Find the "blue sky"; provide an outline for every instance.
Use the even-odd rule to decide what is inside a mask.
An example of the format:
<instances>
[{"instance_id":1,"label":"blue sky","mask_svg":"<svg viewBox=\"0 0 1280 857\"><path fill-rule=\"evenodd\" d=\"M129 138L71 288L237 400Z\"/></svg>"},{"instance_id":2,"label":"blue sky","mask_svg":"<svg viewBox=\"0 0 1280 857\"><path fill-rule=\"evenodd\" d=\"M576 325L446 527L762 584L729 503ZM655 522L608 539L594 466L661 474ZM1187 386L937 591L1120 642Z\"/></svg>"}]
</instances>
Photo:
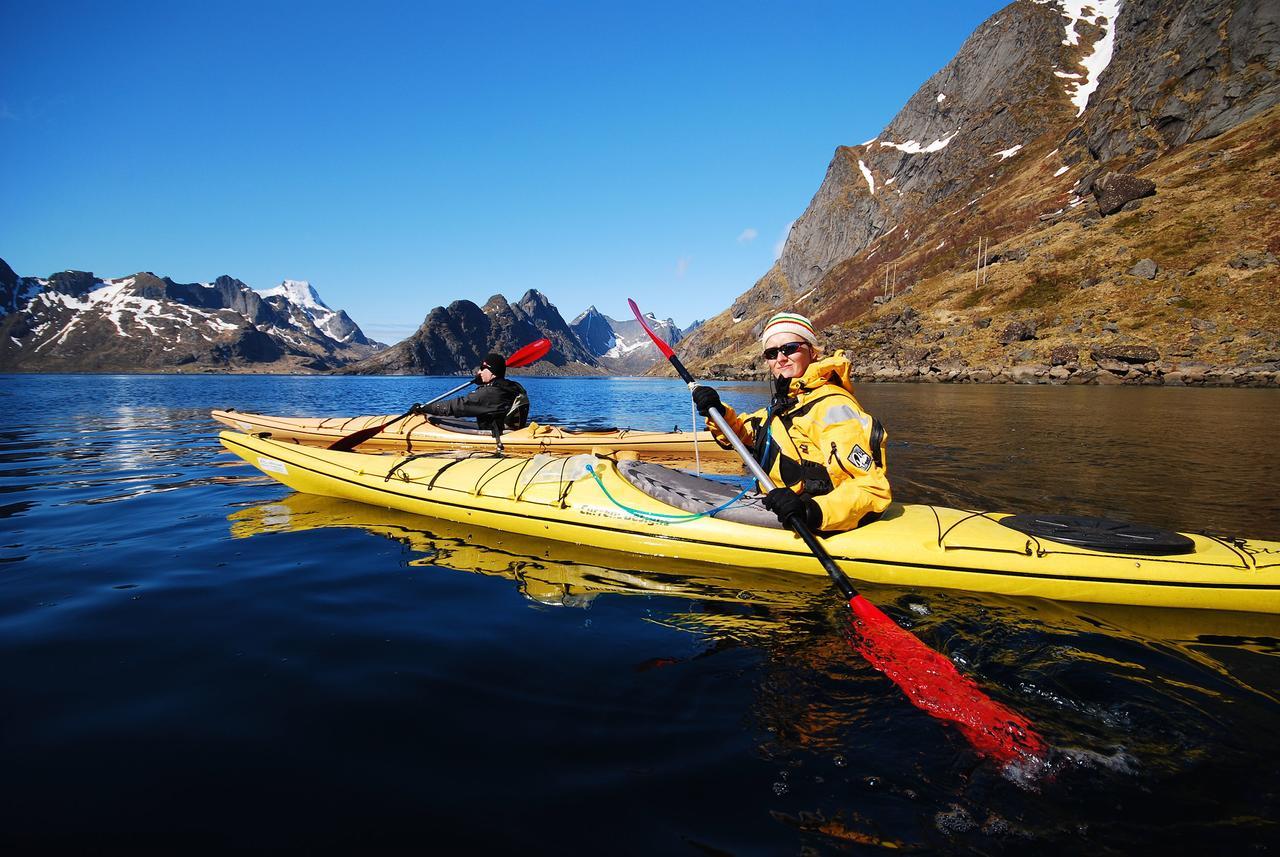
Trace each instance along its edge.
<instances>
[{"instance_id":1,"label":"blue sky","mask_svg":"<svg viewBox=\"0 0 1280 857\"><path fill-rule=\"evenodd\" d=\"M721 311L769 269L786 229L816 192L835 147L870 140L999 4L964 0L904 4L699 2L477 3L66 3L53 1L5 4L6 52L0 77L0 175L7 203L0 210L0 256L24 277L73 268L112 278L147 269L183 282L203 282L225 273L264 289L286 278L309 280L331 307L345 309L371 336L393 343L412 332L434 305L542 290L569 319L592 303L612 317L627 318L626 297L683 325Z\"/></svg>"}]
</instances>

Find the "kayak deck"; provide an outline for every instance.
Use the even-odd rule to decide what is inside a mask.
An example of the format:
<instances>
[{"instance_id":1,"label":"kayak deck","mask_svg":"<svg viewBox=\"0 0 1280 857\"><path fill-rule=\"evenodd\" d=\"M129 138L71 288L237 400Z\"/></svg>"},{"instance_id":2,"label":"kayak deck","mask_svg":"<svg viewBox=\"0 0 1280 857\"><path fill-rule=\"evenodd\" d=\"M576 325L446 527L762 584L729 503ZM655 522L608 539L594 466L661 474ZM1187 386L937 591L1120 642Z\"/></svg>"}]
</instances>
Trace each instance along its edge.
<instances>
[{"instance_id":1,"label":"kayak deck","mask_svg":"<svg viewBox=\"0 0 1280 857\"><path fill-rule=\"evenodd\" d=\"M223 431L223 445L267 474L298 491L353 500L446 520L607 549L743 567L763 567L809 575L825 574L803 543L789 531L691 514L648 495L624 476L625 463L593 456L531 458L481 453L385 455L329 451ZM1030 536L1000 524L1004 514L895 503L876 522L822 539L836 563L854 580L887 585L928 587L1099 603L1280 613L1280 543L1190 535L1192 550L1182 555L1153 557L1091 550Z\"/></svg>"},{"instance_id":2,"label":"kayak deck","mask_svg":"<svg viewBox=\"0 0 1280 857\"><path fill-rule=\"evenodd\" d=\"M534 422L522 429L504 431L500 438L505 449L514 453L564 452L588 452L595 449L632 451L644 456L691 459L696 455L722 459L733 455L720 447L708 432L665 432L634 430L626 428L576 429ZM248 434L266 434L274 439L313 446L326 447L356 432L388 423L400 416L395 414L321 418L283 417L220 409L211 412L212 418L229 427ZM496 449L492 432L479 430L469 421L415 415L397 421L359 445L362 450L418 450L459 448Z\"/></svg>"}]
</instances>

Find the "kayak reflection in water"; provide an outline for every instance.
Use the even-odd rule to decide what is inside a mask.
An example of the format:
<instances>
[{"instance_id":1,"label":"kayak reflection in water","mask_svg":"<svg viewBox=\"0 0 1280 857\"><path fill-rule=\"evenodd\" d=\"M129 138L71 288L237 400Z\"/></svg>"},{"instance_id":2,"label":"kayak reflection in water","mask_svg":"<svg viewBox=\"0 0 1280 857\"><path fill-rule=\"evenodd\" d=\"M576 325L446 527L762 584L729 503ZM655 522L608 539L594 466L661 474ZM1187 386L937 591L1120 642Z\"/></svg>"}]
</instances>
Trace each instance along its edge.
<instances>
[{"instance_id":1,"label":"kayak reflection in water","mask_svg":"<svg viewBox=\"0 0 1280 857\"><path fill-rule=\"evenodd\" d=\"M466 395L448 401L413 405L412 413L421 415L465 417L475 417L479 429L492 431L496 437L505 429L519 429L527 426L530 403L525 388L520 384L505 377L506 361L502 354L491 352L483 360L474 379L477 389Z\"/></svg>"},{"instance_id":2,"label":"kayak reflection in water","mask_svg":"<svg viewBox=\"0 0 1280 857\"><path fill-rule=\"evenodd\" d=\"M694 388L693 399L704 418L712 407L720 410L727 422L779 487L767 493L764 503L784 524L796 515L813 530L838 531L851 529L888 508L891 498L885 454L886 434L880 422L866 413L853 395L849 362L842 351L822 359L811 320L794 313L776 313L762 330L763 357L773 374L774 393L769 406L744 417L722 404L716 389L700 385ZM707 424L722 447L730 446L710 419Z\"/></svg>"}]
</instances>

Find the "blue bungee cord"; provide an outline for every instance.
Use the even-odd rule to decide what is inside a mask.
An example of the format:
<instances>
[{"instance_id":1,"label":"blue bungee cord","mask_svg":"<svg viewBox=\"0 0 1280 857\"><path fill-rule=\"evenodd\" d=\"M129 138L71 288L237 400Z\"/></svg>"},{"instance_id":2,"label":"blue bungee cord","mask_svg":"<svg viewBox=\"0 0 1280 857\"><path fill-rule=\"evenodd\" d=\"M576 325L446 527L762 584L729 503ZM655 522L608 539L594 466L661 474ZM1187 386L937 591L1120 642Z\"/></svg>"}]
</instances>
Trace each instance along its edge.
<instances>
[{"instance_id":1,"label":"blue bungee cord","mask_svg":"<svg viewBox=\"0 0 1280 857\"><path fill-rule=\"evenodd\" d=\"M587 465L585 469L590 474L606 497L618 508L640 519L663 523L675 523L688 522L701 518L711 516L727 508L737 502L751 490L751 485L743 489L739 494L722 504L706 511L697 513L675 514L642 511L625 505L612 496L597 473L592 465Z\"/></svg>"},{"instance_id":2,"label":"blue bungee cord","mask_svg":"<svg viewBox=\"0 0 1280 857\"><path fill-rule=\"evenodd\" d=\"M700 518L712 516L736 503L752 490L754 485L750 484L734 497L718 506L707 511L696 513L674 514L642 511L623 504L611 495L592 465L588 464L584 469L590 474L606 497L618 508L640 519L663 523L679 523L692 521ZM767 432L768 420L765 424L766 433L762 450L762 458L768 460L768 451L772 441L771 433ZM772 405L769 410L770 418L772 415ZM697 449L695 434L695 450Z\"/></svg>"}]
</instances>

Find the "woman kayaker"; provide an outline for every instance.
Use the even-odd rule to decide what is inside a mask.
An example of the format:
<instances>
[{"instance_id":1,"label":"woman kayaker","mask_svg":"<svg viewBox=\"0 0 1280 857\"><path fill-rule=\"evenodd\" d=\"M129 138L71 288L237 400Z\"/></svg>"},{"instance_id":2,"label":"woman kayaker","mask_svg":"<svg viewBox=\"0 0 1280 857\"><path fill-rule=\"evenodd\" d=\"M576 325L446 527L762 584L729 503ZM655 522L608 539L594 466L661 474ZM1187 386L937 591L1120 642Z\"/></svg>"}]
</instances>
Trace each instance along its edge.
<instances>
[{"instance_id":1,"label":"woman kayaker","mask_svg":"<svg viewBox=\"0 0 1280 857\"><path fill-rule=\"evenodd\" d=\"M523 428L528 424L529 400L523 385L505 378L506 360L500 353L490 353L485 356L474 379L477 389L466 395L447 401L413 406L412 412L421 415L475 417L479 429L493 431L496 437L502 430Z\"/></svg>"},{"instance_id":2,"label":"woman kayaker","mask_svg":"<svg viewBox=\"0 0 1280 857\"><path fill-rule=\"evenodd\" d=\"M887 478L885 452L886 434L880 423L865 412L853 396L849 362L841 350L822 360L813 325L805 316L781 312L769 319L762 332L763 356L774 378L774 392L770 406L743 417L722 403L715 388L698 385L692 395L699 412L706 417L710 408L716 407L779 487L767 493L763 503L784 522L797 515L813 530L838 531L852 529L868 516L882 512L892 501ZM708 424L721 446L730 446L710 420Z\"/></svg>"}]
</instances>

